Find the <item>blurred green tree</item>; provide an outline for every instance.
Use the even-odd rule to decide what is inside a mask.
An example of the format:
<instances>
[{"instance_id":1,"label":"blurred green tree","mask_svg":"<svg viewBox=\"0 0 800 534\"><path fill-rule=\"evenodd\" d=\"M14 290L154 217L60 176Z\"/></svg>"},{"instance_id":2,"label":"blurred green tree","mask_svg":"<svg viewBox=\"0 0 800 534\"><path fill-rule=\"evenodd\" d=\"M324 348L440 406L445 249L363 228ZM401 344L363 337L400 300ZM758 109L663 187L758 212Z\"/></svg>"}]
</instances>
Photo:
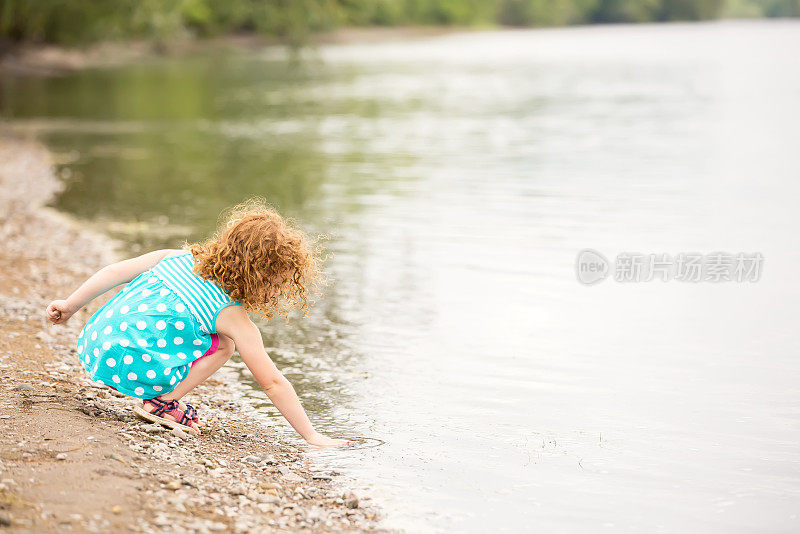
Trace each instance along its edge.
<instances>
[{"instance_id":1,"label":"blurred green tree","mask_svg":"<svg viewBox=\"0 0 800 534\"><path fill-rule=\"evenodd\" d=\"M588 23L636 22L710 19L718 17L800 17L800 0L0 0L0 39L12 42L44 42L71 45L112 39L143 38L157 42L183 37L203 37L241 32L255 32L279 37L290 43L302 43L311 33L325 31L341 26L386 25L475 25L496 24L516 26L549 26Z\"/></svg>"}]
</instances>

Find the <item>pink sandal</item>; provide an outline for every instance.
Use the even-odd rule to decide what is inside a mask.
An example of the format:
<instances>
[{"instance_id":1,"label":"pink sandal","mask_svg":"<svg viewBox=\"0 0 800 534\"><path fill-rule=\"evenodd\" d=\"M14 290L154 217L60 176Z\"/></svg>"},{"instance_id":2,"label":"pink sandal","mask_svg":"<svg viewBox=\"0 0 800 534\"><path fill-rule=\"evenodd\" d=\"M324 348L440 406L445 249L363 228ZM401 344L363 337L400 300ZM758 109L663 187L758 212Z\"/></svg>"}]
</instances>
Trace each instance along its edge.
<instances>
[{"instance_id":1,"label":"pink sandal","mask_svg":"<svg viewBox=\"0 0 800 534\"><path fill-rule=\"evenodd\" d=\"M134 411L143 419L172 428L178 428L185 432L197 435L201 432L196 428L189 426L188 423L193 422L199 425L199 417L196 409L191 405L187 403L185 412L180 409L178 401L174 400L164 400L157 397L151 399L145 399L144 403L152 404L155 408L151 413L139 406L134 407ZM175 418L175 422L160 416L167 414Z\"/></svg>"}]
</instances>

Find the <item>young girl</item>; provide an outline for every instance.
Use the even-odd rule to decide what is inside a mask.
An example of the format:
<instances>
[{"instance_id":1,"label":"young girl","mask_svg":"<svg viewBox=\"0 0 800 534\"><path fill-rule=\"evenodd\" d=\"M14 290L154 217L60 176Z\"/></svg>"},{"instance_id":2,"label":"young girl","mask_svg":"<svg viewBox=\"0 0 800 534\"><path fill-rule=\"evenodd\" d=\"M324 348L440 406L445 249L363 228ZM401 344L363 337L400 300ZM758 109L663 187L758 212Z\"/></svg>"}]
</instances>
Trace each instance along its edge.
<instances>
[{"instance_id":1,"label":"young girl","mask_svg":"<svg viewBox=\"0 0 800 534\"><path fill-rule=\"evenodd\" d=\"M348 445L349 441L329 438L314 430L292 386L276 367L264 350L260 332L248 316L248 310L269 319L277 312L284 317L292 307L298 307L308 314L308 293L318 277L318 260L305 235L290 225L275 211L256 199L234 207L225 223L210 240L176 249L158 250L104 267L92 276L65 300L54 300L47 308L47 315L54 324L63 323L94 298L123 283L128 284L91 317L78 336L77 350L80 361L93 380L144 401L134 409L146 419L197 434L201 426L197 410L179 400L220 368L232 355L235 348L269 398L298 433L311 445L320 447Z\"/></svg>"}]
</instances>

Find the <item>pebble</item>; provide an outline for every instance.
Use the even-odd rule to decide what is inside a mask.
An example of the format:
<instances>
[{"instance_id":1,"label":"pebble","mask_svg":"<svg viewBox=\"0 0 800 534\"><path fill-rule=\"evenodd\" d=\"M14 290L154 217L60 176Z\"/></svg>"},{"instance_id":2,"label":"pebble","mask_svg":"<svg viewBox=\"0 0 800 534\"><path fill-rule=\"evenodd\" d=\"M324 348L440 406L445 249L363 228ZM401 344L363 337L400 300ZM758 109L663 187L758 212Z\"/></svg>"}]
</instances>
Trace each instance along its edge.
<instances>
[{"instance_id":1,"label":"pebble","mask_svg":"<svg viewBox=\"0 0 800 534\"><path fill-rule=\"evenodd\" d=\"M261 463L262 459L257 456L253 455L249 455L244 457L240 460L244 463L254 464L253 465Z\"/></svg>"},{"instance_id":2,"label":"pebble","mask_svg":"<svg viewBox=\"0 0 800 534\"><path fill-rule=\"evenodd\" d=\"M33 386L27 383L21 383L17 385L15 389L18 391L31 391L34 389Z\"/></svg>"},{"instance_id":3,"label":"pebble","mask_svg":"<svg viewBox=\"0 0 800 534\"><path fill-rule=\"evenodd\" d=\"M153 424L149 425L144 425L143 430L149 433L160 433L166 431L166 428L160 425L156 424Z\"/></svg>"},{"instance_id":4,"label":"pebble","mask_svg":"<svg viewBox=\"0 0 800 534\"><path fill-rule=\"evenodd\" d=\"M289 472L288 473L284 475L284 477L287 481L299 483L300 482L304 482L305 480L303 477L295 473Z\"/></svg>"},{"instance_id":5,"label":"pebble","mask_svg":"<svg viewBox=\"0 0 800 534\"><path fill-rule=\"evenodd\" d=\"M276 495L268 494L258 494L254 500L262 504L277 504L281 501Z\"/></svg>"},{"instance_id":6,"label":"pebble","mask_svg":"<svg viewBox=\"0 0 800 534\"><path fill-rule=\"evenodd\" d=\"M60 453L56 455L56 459L60 461L61 461L67 460L68 457L66 453Z\"/></svg>"},{"instance_id":7,"label":"pebble","mask_svg":"<svg viewBox=\"0 0 800 534\"><path fill-rule=\"evenodd\" d=\"M181 481L177 480L172 480L168 482L167 482L165 486L168 489L172 490L176 490L181 489L182 485Z\"/></svg>"},{"instance_id":8,"label":"pebble","mask_svg":"<svg viewBox=\"0 0 800 534\"><path fill-rule=\"evenodd\" d=\"M0 512L0 527L7 527L12 525L12 521L10 515L4 512Z\"/></svg>"},{"instance_id":9,"label":"pebble","mask_svg":"<svg viewBox=\"0 0 800 534\"><path fill-rule=\"evenodd\" d=\"M42 331L40 331L34 336L41 341L51 344L55 341L55 338L51 335L46 332Z\"/></svg>"},{"instance_id":10,"label":"pebble","mask_svg":"<svg viewBox=\"0 0 800 534\"><path fill-rule=\"evenodd\" d=\"M170 433L174 436L175 436L181 439L186 439L190 436L182 430L178 428L173 428Z\"/></svg>"},{"instance_id":11,"label":"pebble","mask_svg":"<svg viewBox=\"0 0 800 534\"><path fill-rule=\"evenodd\" d=\"M352 498L347 500L345 504L347 508L352 509L358 508L359 504L358 499L356 498Z\"/></svg>"}]
</instances>

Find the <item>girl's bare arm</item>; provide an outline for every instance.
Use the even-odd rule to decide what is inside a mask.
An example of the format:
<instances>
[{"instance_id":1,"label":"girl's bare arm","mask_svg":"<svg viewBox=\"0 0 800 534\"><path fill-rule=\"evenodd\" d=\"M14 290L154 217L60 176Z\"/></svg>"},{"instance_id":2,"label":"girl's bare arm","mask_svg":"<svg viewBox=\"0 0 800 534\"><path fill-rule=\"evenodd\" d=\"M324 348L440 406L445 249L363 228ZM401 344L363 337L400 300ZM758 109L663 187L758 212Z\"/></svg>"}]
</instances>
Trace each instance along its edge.
<instances>
[{"instance_id":1,"label":"girl's bare arm","mask_svg":"<svg viewBox=\"0 0 800 534\"><path fill-rule=\"evenodd\" d=\"M272 361L264 349L262 337L257 327L250 319L242 306L229 306L221 311L217 319L217 331L232 338L243 361L272 402L292 426L309 444L321 447L347 445L347 440L329 438L315 431L291 383L285 378Z\"/></svg>"},{"instance_id":2,"label":"girl's bare arm","mask_svg":"<svg viewBox=\"0 0 800 534\"><path fill-rule=\"evenodd\" d=\"M108 265L104 267L90 277L74 292L65 300L54 300L47 308L47 317L55 324L64 323L78 310L110 289L132 280L138 275L154 266L167 255L178 251L169 249L164 249L147 253L140 256Z\"/></svg>"}]
</instances>

